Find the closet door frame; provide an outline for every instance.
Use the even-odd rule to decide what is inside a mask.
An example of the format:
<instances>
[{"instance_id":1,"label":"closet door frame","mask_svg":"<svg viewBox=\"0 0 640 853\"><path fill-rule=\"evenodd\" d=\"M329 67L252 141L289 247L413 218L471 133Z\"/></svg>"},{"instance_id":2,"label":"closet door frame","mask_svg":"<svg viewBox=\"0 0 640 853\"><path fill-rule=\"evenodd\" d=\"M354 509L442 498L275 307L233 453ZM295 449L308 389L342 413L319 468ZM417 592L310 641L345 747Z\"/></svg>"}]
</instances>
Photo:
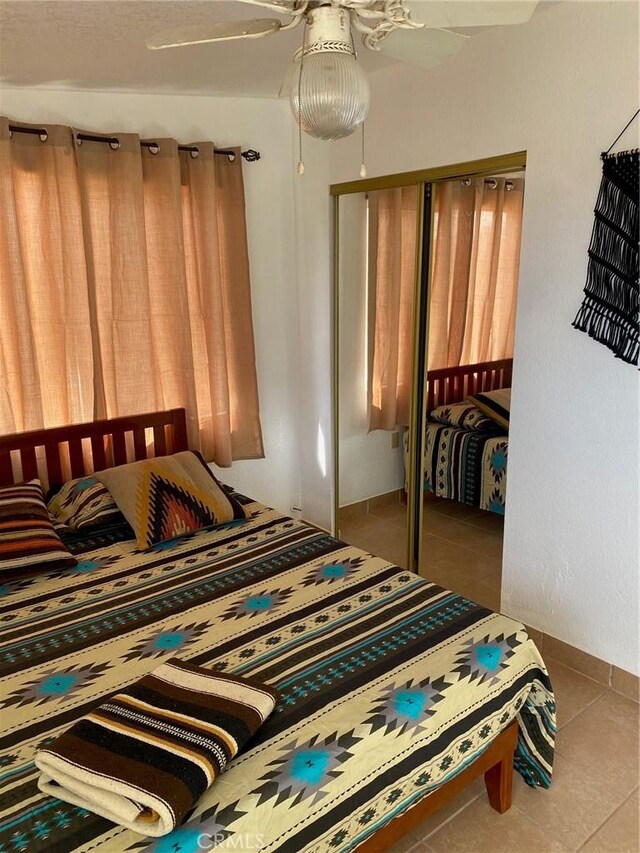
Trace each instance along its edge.
<instances>
[{"instance_id":1,"label":"closet door frame","mask_svg":"<svg viewBox=\"0 0 640 853\"><path fill-rule=\"evenodd\" d=\"M423 507L423 464L426 412L426 370L429 314L428 309L431 280L434 212L439 182L522 170L526 169L526 150L494 157L330 185L330 194L333 198L333 301L332 340L333 368L332 404L333 414L333 502L332 533L337 536L339 508L339 376L340 196L415 185L418 199L413 345L413 370L410 409L409 462L407 473L407 568L414 572L419 572Z\"/></svg>"}]
</instances>

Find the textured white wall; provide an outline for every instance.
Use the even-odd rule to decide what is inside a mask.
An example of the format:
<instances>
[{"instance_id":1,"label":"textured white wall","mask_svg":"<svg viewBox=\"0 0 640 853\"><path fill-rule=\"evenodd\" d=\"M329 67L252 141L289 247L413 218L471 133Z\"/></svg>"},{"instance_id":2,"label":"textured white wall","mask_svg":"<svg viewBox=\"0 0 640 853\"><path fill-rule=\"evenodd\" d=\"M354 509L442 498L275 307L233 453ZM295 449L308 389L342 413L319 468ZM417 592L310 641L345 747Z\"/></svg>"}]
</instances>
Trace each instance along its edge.
<instances>
[{"instance_id":1,"label":"textured white wall","mask_svg":"<svg viewBox=\"0 0 640 853\"><path fill-rule=\"evenodd\" d=\"M287 513L300 501L297 407L298 324L295 285L293 179L289 107L286 102L260 99L229 99L192 96L104 93L3 88L0 94L0 112L16 121L69 124L86 130L139 132L142 136L170 136L183 141L212 139L219 145L236 144L261 150L262 160L245 166L244 170L259 390L266 459L240 462L216 473L240 490Z\"/></svg>"},{"instance_id":2,"label":"textured white wall","mask_svg":"<svg viewBox=\"0 0 640 853\"><path fill-rule=\"evenodd\" d=\"M372 111L367 126L368 174L377 175L476 159L523 149L528 151L516 345L503 578L503 607L507 613L627 670L638 673L639 387L637 371L570 326L581 301L594 204L600 177L599 152L606 149L638 105L638 6L634 3L569 2L536 14L527 26L498 28L475 37L458 57L429 72L396 65L373 75ZM332 146L332 182L354 179L360 138L353 137ZM638 146L637 126L625 138L624 148Z\"/></svg>"},{"instance_id":3,"label":"textured white wall","mask_svg":"<svg viewBox=\"0 0 640 853\"><path fill-rule=\"evenodd\" d=\"M332 314L332 260L330 246L332 219L328 189L329 149L326 143L304 137L304 158L306 169L304 175L294 175L295 230L288 235L296 263L296 285L293 291L297 304L299 351L298 370L299 392L299 466L302 518L329 531L332 527L334 484L332 376L333 365L331 318ZM297 131L288 106L286 120L293 148L297 151ZM294 162L289 165L293 175Z\"/></svg>"}]
</instances>

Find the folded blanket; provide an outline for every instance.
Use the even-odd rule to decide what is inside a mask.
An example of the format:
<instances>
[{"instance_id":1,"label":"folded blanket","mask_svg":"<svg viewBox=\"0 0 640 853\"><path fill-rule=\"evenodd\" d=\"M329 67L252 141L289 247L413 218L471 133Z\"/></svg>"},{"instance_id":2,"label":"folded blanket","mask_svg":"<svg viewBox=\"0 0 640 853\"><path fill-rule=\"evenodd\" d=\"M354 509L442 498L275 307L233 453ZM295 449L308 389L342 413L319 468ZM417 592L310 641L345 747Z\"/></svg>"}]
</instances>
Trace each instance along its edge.
<instances>
[{"instance_id":1,"label":"folded blanket","mask_svg":"<svg viewBox=\"0 0 640 853\"><path fill-rule=\"evenodd\" d=\"M36 752L35 763L42 772L38 785L43 792L96 813L116 823L148 836L161 836L170 832L187 818L197 801L273 710L280 695L274 689L248 679L219 673L171 658L161 666L83 717L49 746Z\"/></svg>"}]
</instances>

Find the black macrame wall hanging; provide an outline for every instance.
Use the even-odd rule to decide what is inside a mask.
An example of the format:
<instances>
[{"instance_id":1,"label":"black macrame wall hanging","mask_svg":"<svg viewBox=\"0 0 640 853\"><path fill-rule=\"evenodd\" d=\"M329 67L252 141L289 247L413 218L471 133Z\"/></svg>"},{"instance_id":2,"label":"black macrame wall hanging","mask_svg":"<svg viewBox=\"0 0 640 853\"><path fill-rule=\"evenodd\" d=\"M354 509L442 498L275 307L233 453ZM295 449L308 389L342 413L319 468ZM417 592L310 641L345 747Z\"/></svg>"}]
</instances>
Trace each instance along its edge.
<instances>
[{"instance_id":1,"label":"black macrame wall hanging","mask_svg":"<svg viewBox=\"0 0 640 853\"><path fill-rule=\"evenodd\" d=\"M588 253L589 257L584 299L573 325L612 350L616 357L637 366L640 348L639 313L639 222L640 158L638 149L609 155L611 149L640 112L639 109L606 153L602 153L603 173L595 210L595 220Z\"/></svg>"}]
</instances>

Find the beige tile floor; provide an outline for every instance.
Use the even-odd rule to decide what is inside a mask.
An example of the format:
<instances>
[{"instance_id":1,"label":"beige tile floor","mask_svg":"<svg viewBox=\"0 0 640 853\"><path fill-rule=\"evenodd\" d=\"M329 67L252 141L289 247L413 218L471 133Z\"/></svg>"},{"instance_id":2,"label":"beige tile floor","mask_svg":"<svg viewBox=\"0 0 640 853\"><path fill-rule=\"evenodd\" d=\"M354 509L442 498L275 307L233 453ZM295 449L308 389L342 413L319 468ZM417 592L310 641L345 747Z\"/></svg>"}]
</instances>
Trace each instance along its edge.
<instances>
[{"instance_id":1,"label":"beige tile floor","mask_svg":"<svg viewBox=\"0 0 640 853\"><path fill-rule=\"evenodd\" d=\"M456 592L460 592L493 609L499 609L500 599L503 524L502 517L451 501L430 496L425 497L422 539L421 575ZM398 500L390 499L378 502L366 512L362 508L342 510L339 536L349 543L403 566L405 561L406 507Z\"/></svg>"},{"instance_id":2,"label":"beige tile floor","mask_svg":"<svg viewBox=\"0 0 640 853\"><path fill-rule=\"evenodd\" d=\"M545 655L556 697L559 724L553 787L547 791L528 788L516 773L512 808L503 816L490 809L482 781L478 781L393 847L392 853L548 853L555 851L584 851L588 853L640 853L639 816L639 704ZM430 498L426 501L422 575L498 610L500 599L502 521L498 517L450 502ZM393 500L371 508L368 513L347 511L341 520L341 539L403 565L404 507Z\"/></svg>"}]
</instances>

